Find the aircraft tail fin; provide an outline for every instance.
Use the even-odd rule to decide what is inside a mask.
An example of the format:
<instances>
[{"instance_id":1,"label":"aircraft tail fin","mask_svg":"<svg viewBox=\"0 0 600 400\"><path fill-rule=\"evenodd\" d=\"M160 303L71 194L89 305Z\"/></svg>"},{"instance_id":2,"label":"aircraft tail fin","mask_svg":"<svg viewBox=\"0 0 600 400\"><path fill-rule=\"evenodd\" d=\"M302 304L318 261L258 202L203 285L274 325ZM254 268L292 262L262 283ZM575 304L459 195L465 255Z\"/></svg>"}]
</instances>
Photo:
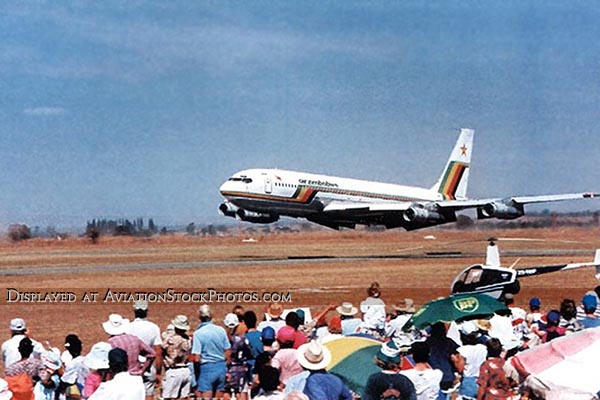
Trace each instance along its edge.
<instances>
[{"instance_id":1,"label":"aircraft tail fin","mask_svg":"<svg viewBox=\"0 0 600 400\"><path fill-rule=\"evenodd\" d=\"M432 188L432 190L441 193L447 201L459 198L466 198L467 185L470 165L472 148L473 142L474 130L463 128L442 174L437 182Z\"/></svg>"}]
</instances>

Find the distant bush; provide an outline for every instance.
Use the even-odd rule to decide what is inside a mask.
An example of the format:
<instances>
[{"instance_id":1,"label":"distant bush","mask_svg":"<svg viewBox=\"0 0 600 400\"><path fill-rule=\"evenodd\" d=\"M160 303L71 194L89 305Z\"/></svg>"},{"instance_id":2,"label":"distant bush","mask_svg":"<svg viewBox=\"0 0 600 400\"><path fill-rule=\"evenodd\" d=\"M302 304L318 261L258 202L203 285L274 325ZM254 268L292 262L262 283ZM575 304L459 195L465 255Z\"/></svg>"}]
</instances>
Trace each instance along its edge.
<instances>
[{"instance_id":1,"label":"distant bush","mask_svg":"<svg viewBox=\"0 0 600 400\"><path fill-rule=\"evenodd\" d=\"M30 239L31 237L31 230L27 225L23 224L13 224L8 227L8 238L14 242Z\"/></svg>"}]
</instances>

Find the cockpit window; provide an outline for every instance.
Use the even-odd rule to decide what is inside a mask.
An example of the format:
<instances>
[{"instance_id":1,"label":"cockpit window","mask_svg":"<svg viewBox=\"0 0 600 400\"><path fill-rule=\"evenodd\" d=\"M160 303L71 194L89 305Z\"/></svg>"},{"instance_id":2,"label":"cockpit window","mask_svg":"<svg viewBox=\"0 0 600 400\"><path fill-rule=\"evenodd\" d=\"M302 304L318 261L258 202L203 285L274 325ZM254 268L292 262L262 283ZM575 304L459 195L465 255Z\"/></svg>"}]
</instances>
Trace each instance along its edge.
<instances>
[{"instance_id":1,"label":"cockpit window","mask_svg":"<svg viewBox=\"0 0 600 400\"><path fill-rule=\"evenodd\" d=\"M252 179L250 178L244 178L241 180L245 183L247 183L247 184L252 182Z\"/></svg>"}]
</instances>

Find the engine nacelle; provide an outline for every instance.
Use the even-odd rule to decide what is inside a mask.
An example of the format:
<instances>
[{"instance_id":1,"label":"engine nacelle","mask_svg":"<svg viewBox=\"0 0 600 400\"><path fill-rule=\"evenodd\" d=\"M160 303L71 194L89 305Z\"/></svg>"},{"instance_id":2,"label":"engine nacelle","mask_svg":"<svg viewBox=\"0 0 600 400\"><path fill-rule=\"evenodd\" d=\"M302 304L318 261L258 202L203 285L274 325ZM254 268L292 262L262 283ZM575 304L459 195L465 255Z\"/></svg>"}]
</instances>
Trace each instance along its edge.
<instances>
[{"instance_id":1,"label":"engine nacelle","mask_svg":"<svg viewBox=\"0 0 600 400\"><path fill-rule=\"evenodd\" d=\"M245 210L240 208L236 212L236 218L242 221L254 223L258 223L265 224L274 222L279 220L279 216L266 213L261 213Z\"/></svg>"},{"instance_id":2,"label":"engine nacelle","mask_svg":"<svg viewBox=\"0 0 600 400\"><path fill-rule=\"evenodd\" d=\"M436 211L422 207L412 206L406 210L403 215L404 221L415 224L430 223L441 223L446 221L445 216Z\"/></svg>"},{"instance_id":3,"label":"engine nacelle","mask_svg":"<svg viewBox=\"0 0 600 400\"><path fill-rule=\"evenodd\" d=\"M228 217L231 217L235 218L236 216L236 212L238 211L238 207L229 202L224 202L219 205L218 209L221 214Z\"/></svg>"},{"instance_id":4,"label":"engine nacelle","mask_svg":"<svg viewBox=\"0 0 600 400\"><path fill-rule=\"evenodd\" d=\"M481 218L516 219L524 215L523 205L521 205L509 200L508 202L492 202L485 205L478 209L478 217Z\"/></svg>"}]
</instances>

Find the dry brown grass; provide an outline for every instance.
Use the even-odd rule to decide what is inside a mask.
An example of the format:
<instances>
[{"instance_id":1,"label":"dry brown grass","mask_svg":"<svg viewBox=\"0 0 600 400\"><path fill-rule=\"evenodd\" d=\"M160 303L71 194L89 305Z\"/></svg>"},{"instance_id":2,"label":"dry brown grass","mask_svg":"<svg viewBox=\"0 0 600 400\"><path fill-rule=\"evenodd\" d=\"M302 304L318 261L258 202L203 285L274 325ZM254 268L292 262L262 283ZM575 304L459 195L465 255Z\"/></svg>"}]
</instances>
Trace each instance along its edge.
<instances>
[{"instance_id":1,"label":"dry brown grass","mask_svg":"<svg viewBox=\"0 0 600 400\"><path fill-rule=\"evenodd\" d=\"M500 241L501 251L586 250L586 256L554 257L525 257L518 266L590 261L593 256L593 250L600 247L600 230L570 228L520 231L452 231L414 232L390 231L373 233L358 231L255 236L256 242L246 243L241 236L207 238L174 236L145 239L123 238L103 238L96 246L83 239L69 239L61 241L33 240L16 244L0 242L0 270L14 268L38 268L42 273L32 276L3 276L0 303L0 324L7 327L9 319L18 315L26 319L34 337L60 345L66 334L76 332L83 338L87 350L95 341L106 339L100 324L113 311L133 318L130 304L103 303L90 305L82 304L31 304L6 302L6 288L53 290L96 289L103 292L108 288L128 288L132 290L162 290L173 288L202 291L212 287L221 290L272 290L292 293L293 302L285 307L310 306L314 313L329 304L344 301L360 302L366 295L366 288L373 280L381 283L384 299L389 305L410 296L418 305L438 296L448 295L450 282L458 272L468 265L482 261L488 236L545 239L538 242ZM569 297L577 300L597 283L590 270L579 270L529 278L522 281L522 293L516 297L518 305L525 306L529 297L535 295L541 298L545 308L557 307L562 298ZM298 261L286 263L267 261L260 265L240 265L239 260L272 259L306 256L366 257L425 253L429 251L455 251L478 254L473 258L416 259L359 258L346 260ZM141 271L105 272L102 265L122 265L202 262L204 261L230 261L232 265L177 269L156 269ZM182 313L194 319L198 305L191 303L159 303L151 305L150 317L164 328L175 315ZM51 274L43 273L43 269L53 266L98 266L92 272ZM234 304L214 303L215 314L219 320ZM264 303L251 303L243 305L258 312L264 308ZM438 240L423 240L428 233L435 235ZM504 260L506 265L514 262L513 258ZM8 330L2 335L8 338Z\"/></svg>"}]
</instances>

